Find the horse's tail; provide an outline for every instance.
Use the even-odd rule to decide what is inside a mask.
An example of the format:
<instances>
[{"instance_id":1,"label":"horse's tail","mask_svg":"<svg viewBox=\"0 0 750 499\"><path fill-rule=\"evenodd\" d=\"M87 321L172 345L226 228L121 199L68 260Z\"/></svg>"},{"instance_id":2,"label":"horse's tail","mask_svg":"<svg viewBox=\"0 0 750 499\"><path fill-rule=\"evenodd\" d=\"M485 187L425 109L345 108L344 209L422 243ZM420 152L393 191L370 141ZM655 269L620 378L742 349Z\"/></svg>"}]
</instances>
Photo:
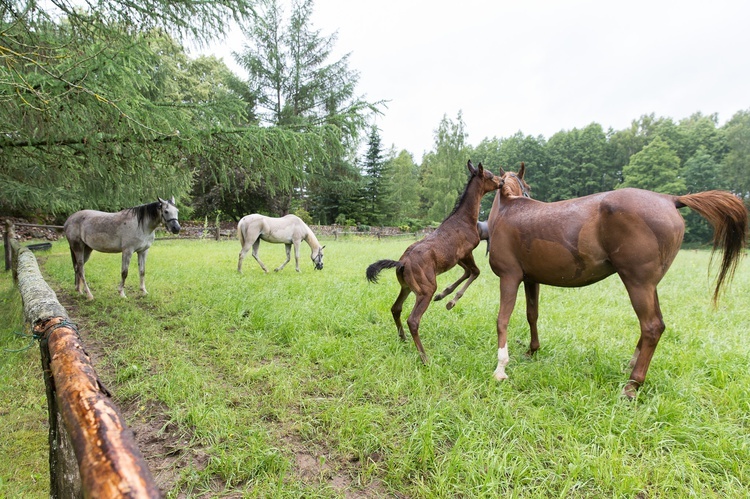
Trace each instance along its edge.
<instances>
[{"instance_id":1,"label":"horse's tail","mask_svg":"<svg viewBox=\"0 0 750 499\"><path fill-rule=\"evenodd\" d=\"M242 247L244 248L245 240L243 226L242 222L241 220L239 224L238 222L237 230L237 234Z\"/></svg>"},{"instance_id":2,"label":"horse's tail","mask_svg":"<svg viewBox=\"0 0 750 499\"><path fill-rule=\"evenodd\" d=\"M731 280L744 250L747 246L748 212L744 204L740 199L728 192L712 190L698 193L685 195L676 197L675 204L677 208L686 206L695 211L710 222L714 229L713 246L714 251L720 248L724 251L713 299L715 303L718 299L721 287L726 279Z\"/></svg>"},{"instance_id":3,"label":"horse's tail","mask_svg":"<svg viewBox=\"0 0 750 499\"><path fill-rule=\"evenodd\" d=\"M367 280L370 282L375 283L377 282L377 277L382 270L389 268L397 268L397 273L403 266L403 262L385 259L384 260L380 260L368 266L366 273Z\"/></svg>"}]
</instances>

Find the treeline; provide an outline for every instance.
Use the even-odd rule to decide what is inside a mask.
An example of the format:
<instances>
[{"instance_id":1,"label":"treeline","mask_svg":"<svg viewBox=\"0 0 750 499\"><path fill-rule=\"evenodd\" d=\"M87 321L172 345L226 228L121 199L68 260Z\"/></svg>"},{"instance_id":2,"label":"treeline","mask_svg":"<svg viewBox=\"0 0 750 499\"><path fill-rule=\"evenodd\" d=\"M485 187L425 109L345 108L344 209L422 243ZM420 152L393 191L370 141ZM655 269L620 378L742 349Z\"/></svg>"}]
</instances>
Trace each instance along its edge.
<instances>
[{"instance_id":1,"label":"treeline","mask_svg":"<svg viewBox=\"0 0 750 499\"><path fill-rule=\"evenodd\" d=\"M747 202L750 197L750 110L737 112L725 125L719 126L717 116L698 113L675 122L671 117L642 116L624 130L605 130L595 122L582 129L563 130L548 138L518 133L510 137L485 139L475 145L467 145L461 114L454 120L444 117L436 131L434 148L424 158L421 165L415 165L409 152L390 150L382 156L377 130L370 133L368 154L363 159L362 196L367 202L356 204L350 212L339 212L337 222L343 219L373 225L408 225L439 222L451 210L466 181L463 165L468 157L494 171L499 167L515 171L524 161L533 198L550 202L626 187L635 187L664 193L679 194L716 189L729 190ZM686 242L708 242L713 231L702 218L688 211ZM492 195L483 200L481 218L487 218ZM319 214L318 207L311 203L311 212Z\"/></svg>"},{"instance_id":2,"label":"treeline","mask_svg":"<svg viewBox=\"0 0 750 499\"><path fill-rule=\"evenodd\" d=\"M466 161L470 158L494 171L501 167L515 171L525 161L533 197L549 202L632 185L669 194L727 188L747 201L750 195L750 110L739 111L721 126L716 115L697 114L677 121L667 117L641 116L625 130L605 130L595 122L582 129L563 130L549 138L521 134L468 144L462 115L443 118L434 131L434 146L417 165L409 152L383 145L371 118L383 112L384 104L357 94L358 73L349 66L348 56L331 58L336 36L323 34L312 26L313 0L292 0L287 12L278 0L183 0L177 9L171 1L115 0L94 11L67 0L42 5L32 0L14 0L0 4L0 214L30 216L59 221L80 208L92 208L113 211L174 194L183 218L236 220L253 211L273 215L297 213L312 223L370 226L388 225L415 228L439 223L453 208L466 183ZM235 59L249 75L241 79L214 57L190 58L183 45L188 41L205 41L222 30L230 18L240 24L247 42L234 53ZM688 214L688 241L707 241L711 232L698 217ZM492 199L489 195L483 203L483 219Z\"/></svg>"}]
</instances>

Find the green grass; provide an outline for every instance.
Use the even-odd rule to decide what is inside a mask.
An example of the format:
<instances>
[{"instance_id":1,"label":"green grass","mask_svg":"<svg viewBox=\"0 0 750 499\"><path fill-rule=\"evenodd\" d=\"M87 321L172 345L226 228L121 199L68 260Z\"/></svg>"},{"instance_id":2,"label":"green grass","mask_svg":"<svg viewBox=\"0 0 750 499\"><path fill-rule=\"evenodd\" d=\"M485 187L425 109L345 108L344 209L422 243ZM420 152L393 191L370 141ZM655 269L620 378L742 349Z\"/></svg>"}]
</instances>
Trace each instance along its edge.
<instances>
[{"instance_id":1,"label":"green grass","mask_svg":"<svg viewBox=\"0 0 750 499\"><path fill-rule=\"evenodd\" d=\"M251 257L245 259L243 275L236 273L237 241L158 241L148 254L147 297L140 296L135 262L126 286L127 301L117 296L120 256L94 253L85 270L96 301L75 297L73 313L84 335L102 347L99 370L121 406L137 407L132 420L156 419L150 408L159 408L165 432L177 433L192 451L169 471L174 477L168 496L338 497L372 488L380 495L407 497L746 497L750 492L750 393L747 299L750 294L750 262L745 261L716 309L712 308L708 252L682 251L658 289L667 328L654 357L645 384L634 402L623 401L619 394L629 374L626 367L638 338L638 325L621 282L615 277L583 289L542 288L539 327L542 346L534 360L523 357L529 343L522 292L510 324L508 382L495 382L498 280L488 267L482 244L474 253L483 273L451 312L435 302L422 319L421 336L431 364L423 367L412 342L400 343L389 310L399 288L392 270L382 272L379 285L365 282L365 266L380 258L397 259L412 240L326 240L325 270L314 271L303 243L300 275L292 263L281 273L264 274ZM46 410L37 348L21 354L3 353L0 459L11 465L0 472L0 496L22 490L26 498L46 495ZM73 271L65 241L56 243L43 264L52 287L60 293L73 293ZM13 349L24 344L8 334L20 326L19 303L6 274L1 281L4 327L0 345ZM260 256L270 269L283 262L284 246L261 244ZM443 287L461 274L456 268L439 279Z\"/></svg>"}]
</instances>

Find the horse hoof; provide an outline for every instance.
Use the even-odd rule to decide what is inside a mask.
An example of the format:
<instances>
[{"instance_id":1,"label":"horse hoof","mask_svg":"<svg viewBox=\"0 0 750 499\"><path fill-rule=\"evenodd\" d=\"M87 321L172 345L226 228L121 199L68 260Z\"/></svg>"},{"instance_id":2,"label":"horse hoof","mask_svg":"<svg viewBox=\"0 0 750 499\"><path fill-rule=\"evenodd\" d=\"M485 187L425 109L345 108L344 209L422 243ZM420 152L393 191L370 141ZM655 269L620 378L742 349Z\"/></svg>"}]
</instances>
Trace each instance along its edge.
<instances>
[{"instance_id":1,"label":"horse hoof","mask_svg":"<svg viewBox=\"0 0 750 499\"><path fill-rule=\"evenodd\" d=\"M446 308L447 310L451 310L455 305L455 301L451 301L446 304Z\"/></svg>"},{"instance_id":2,"label":"horse hoof","mask_svg":"<svg viewBox=\"0 0 750 499\"><path fill-rule=\"evenodd\" d=\"M437 301L436 302L441 300L445 297L441 294L439 294L434 297L433 301Z\"/></svg>"},{"instance_id":3,"label":"horse hoof","mask_svg":"<svg viewBox=\"0 0 750 499\"><path fill-rule=\"evenodd\" d=\"M630 380L623 388L622 393L622 397L630 401L634 400L637 395L637 391L640 385L636 381Z\"/></svg>"},{"instance_id":4,"label":"horse hoof","mask_svg":"<svg viewBox=\"0 0 750 499\"><path fill-rule=\"evenodd\" d=\"M505 370L501 371L496 370L493 374L494 378L499 382L503 381L508 379L508 378L507 374L503 371Z\"/></svg>"}]
</instances>

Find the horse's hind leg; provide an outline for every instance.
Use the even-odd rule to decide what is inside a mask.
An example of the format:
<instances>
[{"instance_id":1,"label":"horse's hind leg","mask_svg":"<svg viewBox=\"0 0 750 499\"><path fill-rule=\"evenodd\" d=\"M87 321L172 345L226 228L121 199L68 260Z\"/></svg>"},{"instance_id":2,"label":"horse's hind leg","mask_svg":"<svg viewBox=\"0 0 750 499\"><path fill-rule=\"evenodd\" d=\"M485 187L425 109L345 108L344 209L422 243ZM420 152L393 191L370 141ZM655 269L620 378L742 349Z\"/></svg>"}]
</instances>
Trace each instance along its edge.
<instances>
[{"instance_id":1,"label":"horse's hind leg","mask_svg":"<svg viewBox=\"0 0 750 499\"><path fill-rule=\"evenodd\" d=\"M660 308L656 286L651 284L646 285L627 282L623 279L633 307L640 323L641 334L634 355L635 360L629 381L623 389L623 395L630 399L634 398L637 390L644 382L652 358L661 336L665 328Z\"/></svg>"},{"instance_id":2,"label":"horse's hind leg","mask_svg":"<svg viewBox=\"0 0 750 499\"><path fill-rule=\"evenodd\" d=\"M406 339L401 319L401 316L404 302L411 291L408 287L402 284L400 292L396 300L391 308L391 312L395 322L399 336L402 341L405 341Z\"/></svg>"},{"instance_id":3,"label":"horse's hind leg","mask_svg":"<svg viewBox=\"0 0 750 499\"><path fill-rule=\"evenodd\" d=\"M81 294L86 294L89 300L93 300L93 296L89 288L85 278L85 264L89 257L92 251L92 249L81 242L77 244L73 242L70 247L71 255L73 262L75 278L75 287L77 292Z\"/></svg>"},{"instance_id":4,"label":"horse's hind leg","mask_svg":"<svg viewBox=\"0 0 750 499\"><path fill-rule=\"evenodd\" d=\"M252 250L252 255L257 262L265 273L269 273L267 269L261 260L259 259L258 254L258 249L261 240L259 236L255 241L252 246L253 252Z\"/></svg>"},{"instance_id":5,"label":"horse's hind leg","mask_svg":"<svg viewBox=\"0 0 750 499\"><path fill-rule=\"evenodd\" d=\"M239 254L237 271L240 273L242 272L242 267L243 261L246 255L250 250L252 246L247 240L243 240L243 245Z\"/></svg>"},{"instance_id":6,"label":"horse's hind leg","mask_svg":"<svg viewBox=\"0 0 750 499\"><path fill-rule=\"evenodd\" d=\"M121 297L126 298L126 295L124 291L124 286L128 273L129 266L132 255L132 250L124 250L122 254L121 278L121 282L119 286L119 293Z\"/></svg>"},{"instance_id":7,"label":"horse's hind leg","mask_svg":"<svg viewBox=\"0 0 750 499\"><path fill-rule=\"evenodd\" d=\"M524 280L524 290L526 298L526 315L530 330L530 344L527 353L528 356L533 356L540 346L537 328L540 286L539 283L527 280Z\"/></svg>"},{"instance_id":8,"label":"horse's hind leg","mask_svg":"<svg viewBox=\"0 0 750 499\"><path fill-rule=\"evenodd\" d=\"M286 255L286 259L284 263L282 263L279 267L275 269L275 272L281 271L287 265L290 260L291 256L291 244L285 244ZM299 272L299 267L297 263L297 272Z\"/></svg>"},{"instance_id":9,"label":"horse's hind leg","mask_svg":"<svg viewBox=\"0 0 750 499\"><path fill-rule=\"evenodd\" d=\"M140 288L143 294L148 294L145 285L145 268L146 260L148 249L138 253L138 262L140 282Z\"/></svg>"},{"instance_id":10,"label":"horse's hind leg","mask_svg":"<svg viewBox=\"0 0 750 499\"><path fill-rule=\"evenodd\" d=\"M418 294L416 300L414 307L407 320L407 323L416 347L418 351L423 364L428 364L428 359L420 339L418 331L421 318L429 306L434 291L434 287L431 291L426 294Z\"/></svg>"}]
</instances>

